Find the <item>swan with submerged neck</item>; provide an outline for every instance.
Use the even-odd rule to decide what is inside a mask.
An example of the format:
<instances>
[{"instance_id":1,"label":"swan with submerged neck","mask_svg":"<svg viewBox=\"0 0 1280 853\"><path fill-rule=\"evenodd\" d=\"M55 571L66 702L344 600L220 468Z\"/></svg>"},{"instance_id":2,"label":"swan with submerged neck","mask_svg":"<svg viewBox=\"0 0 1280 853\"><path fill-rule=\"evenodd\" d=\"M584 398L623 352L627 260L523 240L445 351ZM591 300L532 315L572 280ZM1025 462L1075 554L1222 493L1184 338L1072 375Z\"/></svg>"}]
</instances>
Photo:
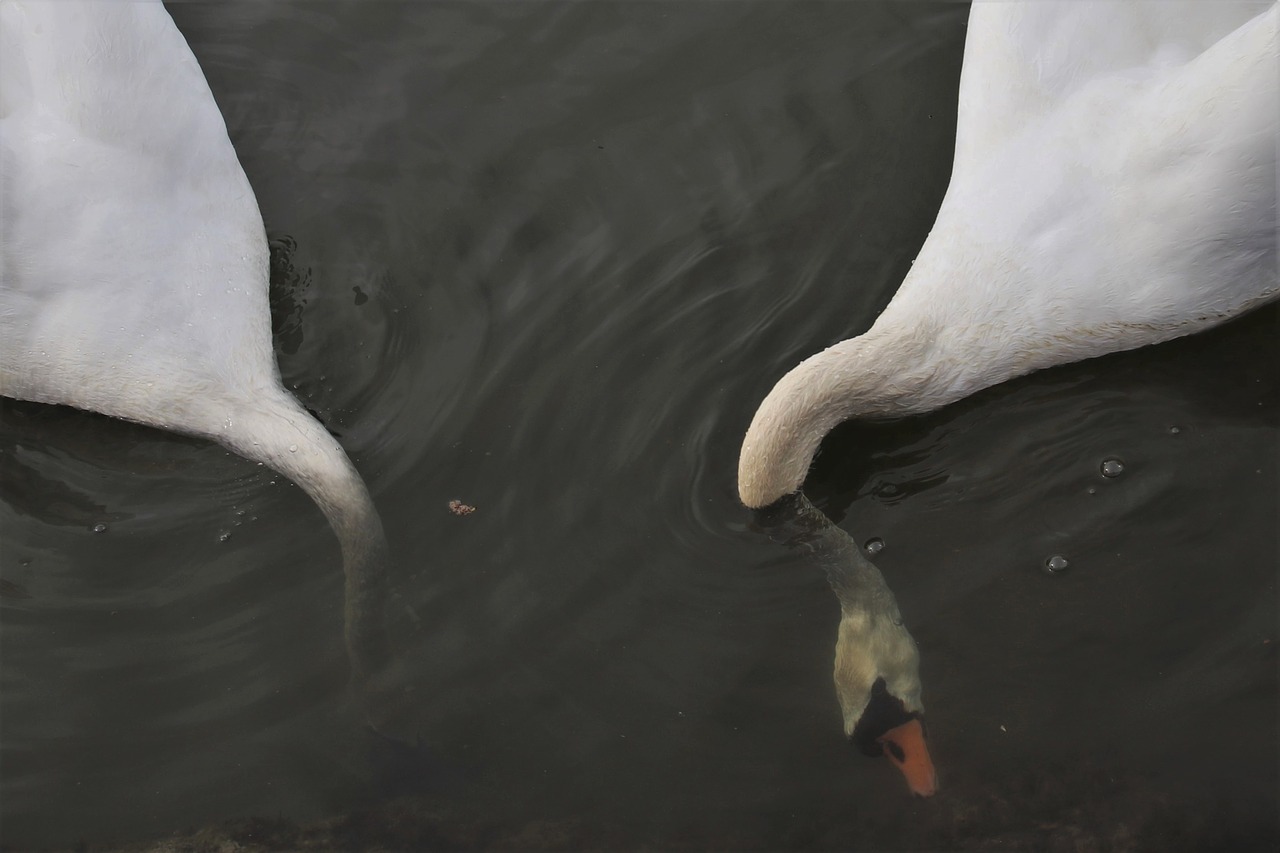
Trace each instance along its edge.
<instances>
[{"instance_id":1,"label":"swan with submerged neck","mask_svg":"<svg viewBox=\"0 0 1280 853\"><path fill-rule=\"evenodd\" d=\"M0 1L0 151L3 186L0 250L0 395L74 407L218 442L241 456L270 466L301 486L325 514L340 542L346 576L346 641L354 673L359 680L379 668L388 656L381 618L388 555L382 525L365 485L338 442L283 387L273 354L268 300L268 247L257 201L232 146L223 119L194 55L159 0L26 2Z\"/></svg>"},{"instance_id":2,"label":"swan with submerged neck","mask_svg":"<svg viewBox=\"0 0 1280 853\"><path fill-rule=\"evenodd\" d=\"M852 418L894 417L927 412L1024 373L1188 335L1229 320L1278 297L1276 241L1277 49L1279 4L1093 0L1022 2L978 0L971 7L961 78L953 174L935 224L898 292L868 332L812 356L780 379L755 413L742 445L738 471L739 497L748 508L783 506L797 497L822 438L837 424ZM867 714L923 712L914 642L908 648L892 596L869 582L843 590L832 581L843 605L835 677L849 735L857 732Z\"/></svg>"},{"instance_id":3,"label":"swan with submerged neck","mask_svg":"<svg viewBox=\"0 0 1280 853\"><path fill-rule=\"evenodd\" d=\"M886 755L902 771L913 794L930 797L936 790L937 777L925 740L918 648L905 626L895 599L881 572L868 560L857 543L808 501L802 492L787 496L755 515L756 526L788 547L806 552L825 575L841 607L835 663L835 684L847 738L863 753L870 756Z\"/></svg>"}]
</instances>

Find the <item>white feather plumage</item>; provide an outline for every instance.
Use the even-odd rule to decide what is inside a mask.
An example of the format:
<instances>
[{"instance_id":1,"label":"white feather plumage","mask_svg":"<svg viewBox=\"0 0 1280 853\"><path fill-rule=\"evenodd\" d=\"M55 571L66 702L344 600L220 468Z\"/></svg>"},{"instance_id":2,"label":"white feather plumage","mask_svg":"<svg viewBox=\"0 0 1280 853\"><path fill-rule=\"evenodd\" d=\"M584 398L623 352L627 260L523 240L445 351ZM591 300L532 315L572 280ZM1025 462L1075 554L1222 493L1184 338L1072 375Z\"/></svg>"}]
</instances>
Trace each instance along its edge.
<instances>
[{"instance_id":1,"label":"white feather plumage","mask_svg":"<svg viewBox=\"0 0 1280 853\"><path fill-rule=\"evenodd\" d=\"M137 2L4 0L0 4L0 358L0 394L20 399L72 406L220 442L241 455L271 466L300 484L323 510L341 541L347 580L347 640L357 674L375 668L384 655L379 613L387 553L380 521L363 482L336 440L282 387L273 355L267 292L268 248L256 200L197 61L159 0Z\"/></svg>"},{"instance_id":2,"label":"white feather plumage","mask_svg":"<svg viewBox=\"0 0 1280 853\"><path fill-rule=\"evenodd\" d=\"M836 424L851 417L899 415L929 411L1019 374L1166 340L1224 322L1276 297L1276 158L1278 82L1276 4L1153 0L1077 0L1026 2L979 0L972 6L961 79L953 176L933 229L895 297L868 332L812 356L781 379L759 408L743 442L739 465L739 495L747 506L763 507L800 488L822 437Z\"/></svg>"}]
</instances>

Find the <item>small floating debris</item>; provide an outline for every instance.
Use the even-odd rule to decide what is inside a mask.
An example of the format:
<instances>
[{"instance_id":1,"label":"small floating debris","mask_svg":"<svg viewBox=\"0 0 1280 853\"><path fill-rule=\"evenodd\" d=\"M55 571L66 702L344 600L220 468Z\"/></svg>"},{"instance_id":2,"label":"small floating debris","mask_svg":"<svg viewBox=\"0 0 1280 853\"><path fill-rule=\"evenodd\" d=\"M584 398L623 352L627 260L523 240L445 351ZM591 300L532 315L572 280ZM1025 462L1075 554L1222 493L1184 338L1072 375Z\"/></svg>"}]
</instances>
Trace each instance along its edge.
<instances>
[{"instance_id":1,"label":"small floating debris","mask_svg":"<svg viewBox=\"0 0 1280 853\"><path fill-rule=\"evenodd\" d=\"M1177 435L1181 433L1181 428L1175 425L1168 428L1168 433L1171 435Z\"/></svg>"},{"instance_id":2,"label":"small floating debris","mask_svg":"<svg viewBox=\"0 0 1280 853\"><path fill-rule=\"evenodd\" d=\"M224 543L229 541L232 536L231 531L225 529L220 531L217 535L217 542Z\"/></svg>"},{"instance_id":3,"label":"small floating debris","mask_svg":"<svg viewBox=\"0 0 1280 853\"><path fill-rule=\"evenodd\" d=\"M1103 476L1109 478L1114 478L1119 476L1124 471L1125 466L1122 460L1112 457L1104 460L1100 466L1100 471Z\"/></svg>"},{"instance_id":4,"label":"small floating debris","mask_svg":"<svg viewBox=\"0 0 1280 853\"><path fill-rule=\"evenodd\" d=\"M99 534L107 531L110 527L104 522L99 522L91 526L90 530L92 533Z\"/></svg>"},{"instance_id":5,"label":"small floating debris","mask_svg":"<svg viewBox=\"0 0 1280 853\"><path fill-rule=\"evenodd\" d=\"M476 511L476 507L466 504L459 500L455 499L449 501L448 506L449 510L454 514L460 516L468 515Z\"/></svg>"},{"instance_id":6,"label":"small floating debris","mask_svg":"<svg viewBox=\"0 0 1280 853\"><path fill-rule=\"evenodd\" d=\"M877 537L873 537L866 542L864 546L866 553L873 556L878 554L883 551L885 544L881 538Z\"/></svg>"},{"instance_id":7,"label":"small floating debris","mask_svg":"<svg viewBox=\"0 0 1280 853\"><path fill-rule=\"evenodd\" d=\"M1049 574L1059 574L1065 572L1071 563L1062 555L1054 555L1045 560L1044 567Z\"/></svg>"}]
</instances>

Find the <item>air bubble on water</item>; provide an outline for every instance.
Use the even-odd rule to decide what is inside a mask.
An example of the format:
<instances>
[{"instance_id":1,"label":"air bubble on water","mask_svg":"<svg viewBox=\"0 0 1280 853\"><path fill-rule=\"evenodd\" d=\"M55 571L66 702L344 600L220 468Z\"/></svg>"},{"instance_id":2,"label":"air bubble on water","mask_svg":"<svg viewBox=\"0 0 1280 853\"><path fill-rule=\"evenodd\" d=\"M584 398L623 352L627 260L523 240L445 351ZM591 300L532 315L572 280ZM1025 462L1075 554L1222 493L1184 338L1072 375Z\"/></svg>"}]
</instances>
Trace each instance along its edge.
<instances>
[{"instance_id":1,"label":"air bubble on water","mask_svg":"<svg viewBox=\"0 0 1280 853\"><path fill-rule=\"evenodd\" d=\"M1100 471L1103 476L1109 478L1114 478L1119 476L1124 470L1125 466L1122 460L1113 457L1104 460L1100 466Z\"/></svg>"},{"instance_id":2,"label":"air bubble on water","mask_svg":"<svg viewBox=\"0 0 1280 853\"><path fill-rule=\"evenodd\" d=\"M1062 555L1053 555L1046 560L1044 564L1045 570L1051 574L1058 574L1066 571L1070 564L1068 560Z\"/></svg>"},{"instance_id":3,"label":"air bubble on water","mask_svg":"<svg viewBox=\"0 0 1280 853\"><path fill-rule=\"evenodd\" d=\"M1091 495L1093 495L1097 493L1097 491L1096 487L1091 486L1087 488L1087 493Z\"/></svg>"},{"instance_id":4,"label":"air bubble on water","mask_svg":"<svg viewBox=\"0 0 1280 853\"><path fill-rule=\"evenodd\" d=\"M109 528L108 524L104 522L99 522L90 527L91 532L96 534L106 532Z\"/></svg>"},{"instance_id":5,"label":"air bubble on water","mask_svg":"<svg viewBox=\"0 0 1280 853\"><path fill-rule=\"evenodd\" d=\"M883 551L885 543L880 537L874 537L866 541L864 548L869 555L875 555Z\"/></svg>"},{"instance_id":6,"label":"air bubble on water","mask_svg":"<svg viewBox=\"0 0 1280 853\"><path fill-rule=\"evenodd\" d=\"M1175 425L1168 428L1168 433L1172 435L1177 435L1181 432L1181 428Z\"/></svg>"},{"instance_id":7,"label":"air bubble on water","mask_svg":"<svg viewBox=\"0 0 1280 853\"><path fill-rule=\"evenodd\" d=\"M288 448L290 452L296 452L298 448L296 444L291 444Z\"/></svg>"}]
</instances>

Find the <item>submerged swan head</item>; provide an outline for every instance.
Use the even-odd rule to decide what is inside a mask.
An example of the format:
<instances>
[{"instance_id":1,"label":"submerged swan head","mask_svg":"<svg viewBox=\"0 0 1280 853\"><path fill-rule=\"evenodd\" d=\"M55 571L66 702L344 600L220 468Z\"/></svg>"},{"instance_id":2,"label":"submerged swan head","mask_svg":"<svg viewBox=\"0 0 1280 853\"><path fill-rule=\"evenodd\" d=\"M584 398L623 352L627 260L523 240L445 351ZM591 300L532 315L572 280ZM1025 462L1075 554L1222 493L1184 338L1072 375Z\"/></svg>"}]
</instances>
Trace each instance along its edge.
<instances>
[{"instance_id":1,"label":"submerged swan head","mask_svg":"<svg viewBox=\"0 0 1280 853\"><path fill-rule=\"evenodd\" d=\"M925 743L917 645L906 628L893 595L879 570L865 557L857 544L800 493L783 499L756 514L757 526L788 546L808 552L823 571L841 606L841 617L835 651L834 682L843 717L845 734L865 755L885 755L902 771L911 790L919 796L930 796L936 791L936 774Z\"/></svg>"},{"instance_id":2,"label":"submerged swan head","mask_svg":"<svg viewBox=\"0 0 1280 853\"><path fill-rule=\"evenodd\" d=\"M842 615L835 652L834 681L843 716L845 733L853 745L868 756L885 755L900 769L913 793L920 796L931 796L936 790L936 774L925 742L918 651L895 608L878 613L861 606L846 606L842 601Z\"/></svg>"}]
</instances>

